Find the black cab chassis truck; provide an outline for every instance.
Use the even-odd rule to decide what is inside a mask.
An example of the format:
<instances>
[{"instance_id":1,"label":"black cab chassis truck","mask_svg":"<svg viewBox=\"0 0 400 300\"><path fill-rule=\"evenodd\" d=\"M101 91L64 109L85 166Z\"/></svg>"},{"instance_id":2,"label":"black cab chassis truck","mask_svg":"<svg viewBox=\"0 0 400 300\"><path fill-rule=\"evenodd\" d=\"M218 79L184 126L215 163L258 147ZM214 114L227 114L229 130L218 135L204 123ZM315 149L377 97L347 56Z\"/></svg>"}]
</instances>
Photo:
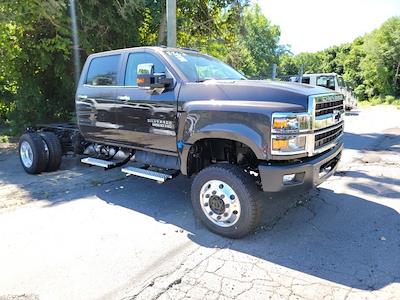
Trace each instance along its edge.
<instances>
[{"instance_id":1,"label":"black cab chassis truck","mask_svg":"<svg viewBox=\"0 0 400 300\"><path fill-rule=\"evenodd\" d=\"M230 238L239 238L251 232L258 224L262 210L262 192L280 192L295 189L309 189L321 183L335 172L343 147L343 96L328 89L295 83L274 82L258 80L249 80L240 73L217 59L190 49L159 47L141 47L97 53L89 56L83 68L75 98L77 124L38 125L21 136L19 146L20 160L25 171L31 174L58 170L62 156L71 153L83 155L82 163L109 169L119 167L124 173L164 182L180 174L194 177L191 188L191 197L194 213L211 231Z\"/></svg>"}]
</instances>

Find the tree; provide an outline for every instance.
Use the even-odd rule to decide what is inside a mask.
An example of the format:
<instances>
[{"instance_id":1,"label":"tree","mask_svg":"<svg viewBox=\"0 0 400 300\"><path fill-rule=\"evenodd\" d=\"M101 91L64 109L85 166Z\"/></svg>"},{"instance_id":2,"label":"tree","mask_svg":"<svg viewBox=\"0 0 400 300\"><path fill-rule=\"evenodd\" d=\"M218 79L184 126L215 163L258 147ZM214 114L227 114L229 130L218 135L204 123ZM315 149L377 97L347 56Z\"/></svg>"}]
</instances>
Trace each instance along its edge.
<instances>
[{"instance_id":1,"label":"tree","mask_svg":"<svg viewBox=\"0 0 400 300\"><path fill-rule=\"evenodd\" d=\"M285 47L279 45L280 33L280 29L277 25L272 25L268 19L263 14L259 5L256 4L245 9L241 31L241 37L246 47L250 52L253 59L256 63L256 71L248 74L252 76L269 77L272 71L272 65L279 62L279 56L285 52Z\"/></svg>"},{"instance_id":2,"label":"tree","mask_svg":"<svg viewBox=\"0 0 400 300\"><path fill-rule=\"evenodd\" d=\"M365 56L361 62L361 68L364 79L365 90L368 97L381 95L382 96L389 95L400 96L400 17L392 17L385 22L381 27L375 30L370 34L365 37L364 49L365 51Z\"/></svg>"},{"instance_id":3,"label":"tree","mask_svg":"<svg viewBox=\"0 0 400 300\"><path fill-rule=\"evenodd\" d=\"M0 3L0 64L0 120L9 122L17 130L38 123L70 119L74 110L74 88L70 20L67 0L7 0ZM259 6L249 6L249 0L177 0L177 46L196 48L224 60L248 75L269 75L272 63L277 62L282 49L279 45L279 28L272 25L262 14ZM81 65L88 55L95 52L128 47L165 44L165 0L117 0L113 1L87 0L76 2L78 26L80 38Z\"/></svg>"}]
</instances>

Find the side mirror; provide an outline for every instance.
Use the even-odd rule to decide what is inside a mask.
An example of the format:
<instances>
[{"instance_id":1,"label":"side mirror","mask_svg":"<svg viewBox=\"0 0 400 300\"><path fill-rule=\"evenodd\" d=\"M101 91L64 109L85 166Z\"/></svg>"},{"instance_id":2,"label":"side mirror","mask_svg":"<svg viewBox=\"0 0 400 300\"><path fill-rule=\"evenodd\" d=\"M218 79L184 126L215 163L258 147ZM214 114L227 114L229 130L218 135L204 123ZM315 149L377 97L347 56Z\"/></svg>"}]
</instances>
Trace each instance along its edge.
<instances>
[{"instance_id":1,"label":"side mirror","mask_svg":"<svg viewBox=\"0 0 400 300\"><path fill-rule=\"evenodd\" d=\"M151 62L137 65L137 84L139 88L153 90L157 89L161 89L160 92L161 92L166 88L173 86L173 78L167 78L165 73L154 73L154 66Z\"/></svg>"},{"instance_id":2,"label":"side mirror","mask_svg":"<svg viewBox=\"0 0 400 300\"><path fill-rule=\"evenodd\" d=\"M147 74L149 75L154 74L154 64L150 63L142 63L144 64L139 64L137 67L137 75Z\"/></svg>"}]
</instances>

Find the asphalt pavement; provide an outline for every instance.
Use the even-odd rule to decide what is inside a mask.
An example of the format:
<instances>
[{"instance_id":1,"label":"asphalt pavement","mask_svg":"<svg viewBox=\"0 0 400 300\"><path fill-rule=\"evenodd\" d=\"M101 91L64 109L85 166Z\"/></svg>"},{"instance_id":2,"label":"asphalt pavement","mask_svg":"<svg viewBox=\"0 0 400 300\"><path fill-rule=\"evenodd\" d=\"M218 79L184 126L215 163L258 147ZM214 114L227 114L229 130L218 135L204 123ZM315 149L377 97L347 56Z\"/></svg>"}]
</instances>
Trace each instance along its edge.
<instances>
[{"instance_id":1,"label":"asphalt pavement","mask_svg":"<svg viewBox=\"0 0 400 300\"><path fill-rule=\"evenodd\" d=\"M388 105L355 110L345 116L345 149L337 173L316 189L306 194L263 194L265 210L263 223L255 233L241 240L226 239L209 232L193 216L190 200L191 179L182 176L162 184L141 178L127 177L117 169L108 171L80 164L78 156L64 159L60 171L36 176L25 174L12 145L0 145L0 299L207 299L400 299L400 110Z\"/></svg>"}]
</instances>

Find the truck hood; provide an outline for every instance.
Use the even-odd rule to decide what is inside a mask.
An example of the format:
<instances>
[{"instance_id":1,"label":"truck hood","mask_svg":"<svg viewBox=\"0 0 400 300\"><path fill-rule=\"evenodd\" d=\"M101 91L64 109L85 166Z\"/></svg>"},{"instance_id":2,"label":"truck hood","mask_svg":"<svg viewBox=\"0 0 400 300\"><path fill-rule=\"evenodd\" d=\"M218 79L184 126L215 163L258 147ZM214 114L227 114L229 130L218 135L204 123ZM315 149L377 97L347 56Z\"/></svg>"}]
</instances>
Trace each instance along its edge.
<instances>
[{"instance_id":1,"label":"truck hood","mask_svg":"<svg viewBox=\"0 0 400 300\"><path fill-rule=\"evenodd\" d=\"M261 102L279 103L292 104L296 107L301 106L306 111L308 104L308 97L312 95L321 94L332 93L333 91L325 88L312 86L304 84L263 80L240 80L236 81L230 80L210 80L200 83L187 83L182 85L179 97L179 102L206 100L230 101ZM287 107L291 105L283 105Z\"/></svg>"}]
</instances>

